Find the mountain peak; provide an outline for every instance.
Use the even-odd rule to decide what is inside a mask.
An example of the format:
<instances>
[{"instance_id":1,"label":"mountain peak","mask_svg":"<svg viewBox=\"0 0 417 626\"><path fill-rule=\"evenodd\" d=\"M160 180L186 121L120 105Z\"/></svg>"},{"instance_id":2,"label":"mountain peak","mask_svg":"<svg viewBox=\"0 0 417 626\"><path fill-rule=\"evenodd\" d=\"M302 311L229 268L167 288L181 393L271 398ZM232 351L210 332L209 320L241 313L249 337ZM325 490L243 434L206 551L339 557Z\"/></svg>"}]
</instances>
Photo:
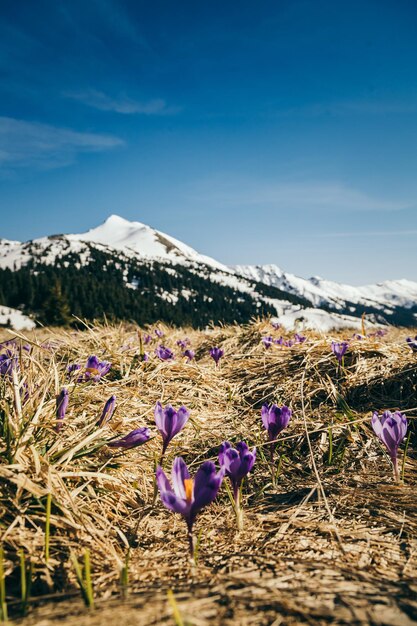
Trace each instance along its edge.
<instances>
[{"instance_id":1,"label":"mountain peak","mask_svg":"<svg viewBox=\"0 0 417 626\"><path fill-rule=\"evenodd\" d=\"M107 224L123 224L123 225L127 224L131 224L132 222L116 214L110 214L103 223L102 225Z\"/></svg>"},{"instance_id":2,"label":"mountain peak","mask_svg":"<svg viewBox=\"0 0 417 626\"><path fill-rule=\"evenodd\" d=\"M84 233L67 236L68 240L97 243L132 254L137 255L145 259L154 259L177 263L192 262L202 263L228 273L232 272L229 268L211 258L201 254L189 246L178 240L143 223L136 221L130 221L116 214L111 214L102 224Z\"/></svg>"}]
</instances>

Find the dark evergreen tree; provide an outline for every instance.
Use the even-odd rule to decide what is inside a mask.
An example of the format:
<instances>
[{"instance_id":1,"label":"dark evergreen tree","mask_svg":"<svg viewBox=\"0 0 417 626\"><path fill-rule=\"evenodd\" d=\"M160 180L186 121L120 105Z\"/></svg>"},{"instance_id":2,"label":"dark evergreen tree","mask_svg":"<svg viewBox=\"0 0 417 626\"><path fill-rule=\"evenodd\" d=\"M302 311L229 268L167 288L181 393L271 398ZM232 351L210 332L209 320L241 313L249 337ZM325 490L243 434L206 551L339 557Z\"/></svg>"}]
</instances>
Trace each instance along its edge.
<instances>
[{"instance_id":1,"label":"dark evergreen tree","mask_svg":"<svg viewBox=\"0 0 417 626\"><path fill-rule=\"evenodd\" d=\"M64 326L69 324L71 320L70 308L66 297L62 290L60 281L56 279L53 284L45 300L40 312L40 320L47 325L55 325Z\"/></svg>"}]
</instances>

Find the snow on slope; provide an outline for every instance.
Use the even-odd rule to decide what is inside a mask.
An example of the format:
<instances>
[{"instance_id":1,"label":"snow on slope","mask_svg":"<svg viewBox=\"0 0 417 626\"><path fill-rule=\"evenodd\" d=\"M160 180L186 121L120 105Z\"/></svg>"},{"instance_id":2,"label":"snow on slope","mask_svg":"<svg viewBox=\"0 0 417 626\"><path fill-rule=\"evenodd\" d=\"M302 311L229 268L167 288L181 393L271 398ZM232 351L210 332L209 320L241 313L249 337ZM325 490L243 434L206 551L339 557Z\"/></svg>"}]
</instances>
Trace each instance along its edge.
<instances>
[{"instance_id":1,"label":"snow on slope","mask_svg":"<svg viewBox=\"0 0 417 626\"><path fill-rule=\"evenodd\" d=\"M25 251L24 246L21 242L2 239L0 239L0 268L18 269L29 261L31 257L29 253Z\"/></svg>"},{"instance_id":2,"label":"snow on slope","mask_svg":"<svg viewBox=\"0 0 417 626\"><path fill-rule=\"evenodd\" d=\"M208 265L224 272L231 273L231 269L226 266L207 256L199 254L195 249L164 233L158 231L140 222L131 222L116 215L111 215L103 224L84 233L76 235L66 235L70 241L82 241L100 243L110 247L125 251L130 250L141 257L149 259L159 259L176 263L186 260Z\"/></svg>"},{"instance_id":3,"label":"snow on slope","mask_svg":"<svg viewBox=\"0 0 417 626\"><path fill-rule=\"evenodd\" d=\"M76 252L82 264L89 260L91 246L112 254L141 261L157 260L166 264L187 266L188 270L212 281L230 287L247 294L258 301L262 300L274 306L284 325L292 323L303 316L305 328L311 326L324 330L332 328L358 325L357 318L330 313L312 308L301 310L297 305L259 295L253 282L258 282L275 287L287 293L303 297L317 307L328 306L337 311L343 311L350 303L379 309L388 314L393 312L394 308L409 308L417 304L417 283L405 280L392 281L360 287L341 284L316 277L305 279L284 271L275 265L269 265L228 267L207 256L200 254L189 246L140 222L132 222L113 214L104 223L86 233L45 237L24 243L0 239L0 267L19 268L29 262L34 256L44 264L54 264L57 258ZM167 271L176 272L168 266Z\"/></svg>"},{"instance_id":4,"label":"snow on slope","mask_svg":"<svg viewBox=\"0 0 417 626\"><path fill-rule=\"evenodd\" d=\"M13 329L18 331L23 330L32 330L36 325L34 321L20 311L15 309L0 305L0 324L5 326L9 326Z\"/></svg>"},{"instance_id":5,"label":"snow on slope","mask_svg":"<svg viewBox=\"0 0 417 626\"><path fill-rule=\"evenodd\" d=\"M40 238L27 242L10 242L0 238L0 268L19 269L24 266L34 257L46 265L53 265L58 257L62 257L71 252L79 254L81 258L81 262L85 262L88 258L89 254L88 246L85 243L77 241L70 242L65 236L53 236Z\"/></svg>"},{"instance_id":6,"label":"snow on slope","mask_svg":"<svg viewBox=\"0 0 417 626\"><path fill-rule=\"evenodd\" d=\"M279 322L284 329L291 330L296 327L300 330L311 329L322 332L328 332L335 329L339 330L345 328L361 330L362 326L361 319L356 317L334 313L329 313L321 309L306 308L297 310L294 306L291 308L284 308L279 314L275 321ZM372 327L375 325L368 322L367 327Z\"/></svg>"},{"instance_id":7,"label":"snow on slope","mask_svg":"<svg viewBox=\"0 0 417 626\"><path fill-rule=\"evenodd\" d=\"M234 267L237 273L248 278L285 290L296 295L302 296L309 300L316 306L330 305L336 309L340 310L346 307L346 303L350 303L376 307L384 310L384 306L410 308L417 304L417 282L406 280L388 281L373 285L367 285L358 287L326 280L319 277L313 277L308 280L283 271L276 265L269 265L251 266L239 265Z\"/></svg>"}]
</instances>

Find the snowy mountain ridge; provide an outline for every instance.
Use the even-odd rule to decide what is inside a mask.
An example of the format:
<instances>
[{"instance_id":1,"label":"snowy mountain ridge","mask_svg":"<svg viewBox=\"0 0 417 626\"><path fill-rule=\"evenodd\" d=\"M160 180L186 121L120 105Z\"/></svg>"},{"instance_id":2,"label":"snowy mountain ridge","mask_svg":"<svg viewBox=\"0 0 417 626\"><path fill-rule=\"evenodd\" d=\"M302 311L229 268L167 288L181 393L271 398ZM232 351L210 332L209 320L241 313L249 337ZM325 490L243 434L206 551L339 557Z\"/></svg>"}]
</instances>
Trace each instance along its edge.
<instances>
[{"instance_id":1,"label":"snowy mountain ridge","mask_svg":"<svg viewBox=\"0 0 417 626\"><path fill-rule=\"evenodd\" d=\"M417 304L417 282L404 279L387 281L381 283L361 286L357 287L324 279L320 277L305 279L284 271L275 265L239 265L234 267L235 271L241 275L260 282L283 289L306 298L318 307L329 305L338 310L346 309L346 303L351 303L382 308L386 305L388 309L393 306L398 306L406 308L411 308Z\"/></svg>"},{"instance_id":2,"label":"snowy mountain ridge","mask_svg":"<svg viewBox=\"0 0 417 626\"><path fill-rule=\"evenodd\" d=\"M359 317L364 312L381 321L410 324L417 319L417 282L407 280L387 281L379 284L356 287L326 280L320 277L302 278L283 270L276 265L247 265L227 266L208 256L201 254L191 247L172 237L138 221L130 221L112 214L104 223L82 234L55 235L43 237L23 243L2 239L0 243L0 268L17 271L34 263L46 266L81 267L88 265L92 260L95 250L107 255L117 264L145 264L159 263L167 274L178 276L178 271L184 271L252 299L256 310L262 303L274 309L284 325L289 327L302 318L304 325L326 330L332 327L359 326ZM165 291L157 294L175 305L180 295L178 291L170 294ZM128 280L126 270L123 279L127 288L138 289L137 280ZM183 297L189 298L188 289L182 288Z\"/></svg>"}]
</instances>

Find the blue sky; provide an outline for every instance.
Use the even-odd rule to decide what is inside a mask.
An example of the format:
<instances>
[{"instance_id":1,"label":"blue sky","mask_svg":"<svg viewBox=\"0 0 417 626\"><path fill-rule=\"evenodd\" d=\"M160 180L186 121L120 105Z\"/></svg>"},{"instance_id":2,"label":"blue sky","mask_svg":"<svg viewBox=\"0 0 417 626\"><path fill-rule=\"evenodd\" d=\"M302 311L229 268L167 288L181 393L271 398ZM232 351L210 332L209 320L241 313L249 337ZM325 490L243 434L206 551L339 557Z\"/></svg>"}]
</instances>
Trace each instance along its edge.
<instances>
[{"instance_id":1,"label":"blue sky","mask_svg":"<svg viewBox=\"0 0 417 626\"><path fill-rule=\"evenodd\" d=\"M0 237L22 240L59 232L80 232L96 225L112 213L149 224L226 263L275 263L289 271L358 284L402 277L417 280L417 10L416 0L312 0L179 2L123 0L22 0L0 6Z\"/></svg>"}]
</instances>

